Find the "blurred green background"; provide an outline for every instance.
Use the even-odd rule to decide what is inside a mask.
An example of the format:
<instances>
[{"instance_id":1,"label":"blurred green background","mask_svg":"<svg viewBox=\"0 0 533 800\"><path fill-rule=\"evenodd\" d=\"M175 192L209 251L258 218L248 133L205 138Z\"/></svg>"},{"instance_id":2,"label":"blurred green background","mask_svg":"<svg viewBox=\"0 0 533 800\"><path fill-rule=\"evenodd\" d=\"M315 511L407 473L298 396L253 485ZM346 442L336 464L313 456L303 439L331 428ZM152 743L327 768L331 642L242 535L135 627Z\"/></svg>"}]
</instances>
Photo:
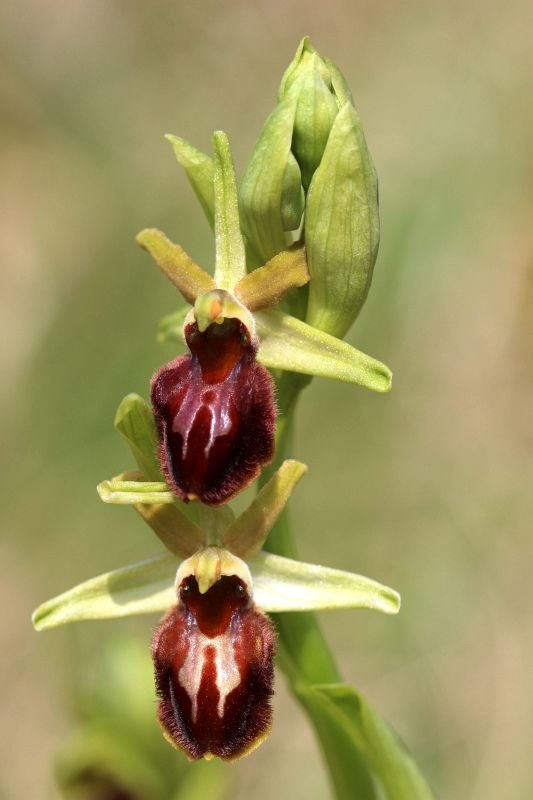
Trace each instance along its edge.
<instances>
[{"instance_id":1,"label":"blurred green background","mask_svg":"<svg viewBox=\"0 0 533 800\"><path fill-rule=\"evenodd\" d=\"M129 0L23 0L0 8L1 209L2 488L0 702L0 791L9 800L54 798L53 757L77 723L80 691L92 685L109 642L129 634L149 648L153 619L88 624L37 635L30 627L30 612L39 602L92 575L156 553L160 545L132 511L99 503L95 484L132 464L112 424L115 408L127 391L147 395L151 372L175 353L154 340L158 318L177 307L177 294L132 240L139 229L155 224L208 267L215 251L207 224L163 134L175 132L207 151L214 128L228 131L240 172L274 100L281 76L302 35L339 64L351 86L381 179L382 241L372 292L349 341L392 366L396 378L390 396L316 378L301 400L296 454L311 467L292 504L301 557L367 574L402 591L403 609L396 619L359 611L322 614L322 622L347 679L361 689L410 746L442 800L525 800L533 795L531 666L533 653L531 582L533 323L531 4L520 0L455 2L340 0L313 4L300 0L181 2ZM263 747L233 769L235 800L320 800L330 795L311 731L278 676L274 732Z\"/></svg>"}]
</instances>

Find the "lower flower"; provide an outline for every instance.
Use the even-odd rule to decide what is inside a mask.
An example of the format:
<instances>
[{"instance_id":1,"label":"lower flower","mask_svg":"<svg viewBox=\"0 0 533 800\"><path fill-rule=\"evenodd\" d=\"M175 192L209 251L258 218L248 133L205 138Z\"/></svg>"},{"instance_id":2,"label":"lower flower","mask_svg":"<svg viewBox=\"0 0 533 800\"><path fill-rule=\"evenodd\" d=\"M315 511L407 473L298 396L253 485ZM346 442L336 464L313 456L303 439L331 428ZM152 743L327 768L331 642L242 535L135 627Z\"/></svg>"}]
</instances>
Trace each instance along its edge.
<instances>
[{"instance_id":1,"label":"lower flower","mask_svg":"<svg viewBox=\"0 0 533 800\"><path fill-rule=\"evenodd\" d=\"M192 561L198 571L198 558L187 560L178 573L177 584L179 603L169 611L155 632L152 648L157 691L159 696L159 719L167 739L191 759L207 758L215 756L232 761L244 756L260 744L269 732L272 715L270 700L272 694L275 633L269 618L254 606L251 596L251 578L245 563L232 558L228 567L242 573L222 575L206 589L205 578L186 573ZM204 563L199 566L204 573L210 567ZM216 571L220 570L221 561L216 561Z\"/></svg>"}]
</instances>

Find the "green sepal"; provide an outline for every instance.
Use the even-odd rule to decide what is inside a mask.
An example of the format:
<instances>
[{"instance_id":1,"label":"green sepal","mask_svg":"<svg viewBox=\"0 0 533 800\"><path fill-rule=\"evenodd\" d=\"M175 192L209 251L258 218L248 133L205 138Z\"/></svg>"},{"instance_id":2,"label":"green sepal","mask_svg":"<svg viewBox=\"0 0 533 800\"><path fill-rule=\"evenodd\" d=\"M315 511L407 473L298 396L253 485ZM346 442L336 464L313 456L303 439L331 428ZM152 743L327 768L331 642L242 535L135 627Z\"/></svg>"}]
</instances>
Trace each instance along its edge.
<instances>
[{"instance_id":1,"label":"green sepal","mask_svg":"<svg viewBox=\"0 0 533 800\"><path fill-rule=\"evenodd\" d=\"M343 571L296 561L261 551L249 560L248 565L252 575L255 601L259 607L268 612L318 610L349 608L368 608L394 615L399 609L401 599L395 591L365 577ZM44 603L33 613L33 625L38 630L43 630L71 622L164 612L176 602L173 584L181 560L173 555L162 555L135 565L126 567L95 577Z\"/></svg>"},{"instance_id":2,"label":"green sepal","mask_svg":"<svg viewBox=\"0 0 533 800\"><path fill-rule=\"evenodd\" d=\"M262 488L245 511L226 528L221 539L221 544L239 557L246 559L258 552L261 548L275 522L285 507L296 485L307 470L306 465L294 460L286 460Z\"/></svg>"},{"instance_id":3,"label":"green sepal","mask_svg":"<svg viewBox=\"0 0 533 800\"><path fill-rule=\"evenodd\" d=\"M214 172L213 161L210 157L181 138L168 133L165 137L171 144L178 161L185 170L188 178L212 229L214 229Z\"/></svg>"},{"instance_id":4,"label":"green sepal","mask_svg":"<svg viewBox=\"0 0 533 800\"><path fill-rule=\"evenodd\" d=\"M289 98L277 106L267 119L253 152L246 166L239 190L239 201L243 230L250 246L260 263L264 263L286 247L285 227L282 215L282 202L286 170L290 154L296 103L295 99Z\"/></svg>"},{"instance_id":5,"label":"green sepal","mask_svg":"<svg viewBox=\"0 0 533 800\"><path fill-rule=\"evenodd\" d=\"M224 289L231 292L236 284L246 273L246 259L245 248L240 226L237 191L234 167L227 136L224 132L218 131L213 134L214 168L215 220L216 257L215 276L215 283L217 288Z\"/></svg>"},{"instance_id":6,"label":"green sepal","mask_svg":"<svg viewBox=\"0 0 533 800\"><path fill-rule=\"evenodd\" d=\"M392 374L387 366L356 349L344 341L321 331L289 315L277 310L258 311L255 316L260 343L257 358L266 367L337 379L345 382L358 384L378 392L387 392L391 386Z\"/></svg>"},{"instance_id":7,"label":"green sepal","mask_svg":"<svg viewBox=\"0 0 533 800\"><path fill-rule=\"evenodd\" d=\"M299 164L293 154L289 152L284 174L281 201L281 218L284 231L290 231L297 230L300 225L305 206L305 194L302 183L302 176Z\"/></svg>"},{"instance_id":8,"label":"green sepal","mask_svg":"<svg viewBox=\"0 0 533 800\"><path fill-rule=\"evenodd\" d=\"M399 612L401 602L399 594L394 590L368 578L341 570L303 562L261 551L248 561L254 584L254 595L257 605L267 612L310 611L356 608L364 608L380 611L386 614L395 614Z\"/></svg>"},{"instance_id":9,"label":"green sepal","mask_svg":"<svg viewBox=\"0 0 533 800\"><path fill-rule=\"evenodd\" d=\"M374 775L380 783L387 800L434 800L434 796L412 757L396 734L353 687L343 683L321 685L299 686L294 689L311 713L323 715L330 718L331 724L338 725L339 733L352 739L354 748L363 753ZM350 799L354 795L342 794L339 797Z\"/></svg>"},{"instance_id":10,"label":"green sepal","mask_svg":"<svg viewBox=\"0 0 533 800\"><path fill-rule=\"evenodd\" d=\"M171 607L176 602L173 581L180 559L172 555L164 555L155 557L135 565L122 568L103 574L82 583L70 590L44 603L34 612L32 619L35 629L39 631L76 621L126 617L139 614L160 613Z\"/></svg>"},{"instance_id":11,"label":"green sepal","mask_svg":"<svg viewBox=\"0 0 533 800\"><path fill-rule=\"evenodd\" d=\"M136 238L137 243L151 255L165 275L180 292L188 303L193 304L198 296L215 288L215 280L204 270L178 245L173 243L160 231L156 229L145 229L138 234Z\"/></svg>"},{"instance_id":12,"label":"green sepal","mask_svg":"<svg viewBox=\"0 0 533 800\"><path fill-rule=\"evenodd\" d=\"M354 105L351 91L344 76L336 64L325 56L323 60L327 68L331 82L332 89L341 107L345 105L348 102Z\"/></svg>"},{"instance_id":13,"label":"green sepal","mask_svg":"<svg viewBox=\"0 0 533 800\"><path fill-rule=\"evenodd\" d=\"M331 85L329 71L324 60L318 54L316 50L311 44L308 36L304 36L298 46L295 55L283 74L278 93L278 98L279 102L283 101L295 83L304 73L315 56L318 56L318 66L322 80L323 80L329 89Z\"/></svg>"},{"instance_id":14,"label":"green sepal","mask_svg":"<svg viewBox=\"0 0 533 800\"><path fill-rule=\"evenodd\" d=\"M115 415L114 426L127 442L132 452L138 466L145 478L151 481L164 482L164 477L161 471L157 455L158 441L155 420L151 409L144 399L135 393L130 393L122 400Z\"/></svg>"},{"instance_id":15,"label":"green sepal","mask_svg":"<svg viewBox=\"0 0 533 800\"><path fill-rule=\"evenodd\" d=\"M360 119L351 103L346 103L336 117L320 165L315 173L307 196L305 237L309 270L311 275L307 319L309 324L338 337L344 336L356 318L368 294L379 243L379 224L377 176L366 144Z\"/></svg>"},{"instance_id":16,"label":"green sepal","mask_svg":"<svg viewBox=\"0 0 533 800\"><path fill-rule=\"evenodd\" d=\"M339 111L339 104L323 79L319 65L324 66L317 53L313 53L308 60L306 67L290 90L290 95L294 94L297 98L297 108L295 116L292 146L292 150L300 167L303 187L307 191L314 173L320 163L335 119Z\"/></svg>"}]
</instances>

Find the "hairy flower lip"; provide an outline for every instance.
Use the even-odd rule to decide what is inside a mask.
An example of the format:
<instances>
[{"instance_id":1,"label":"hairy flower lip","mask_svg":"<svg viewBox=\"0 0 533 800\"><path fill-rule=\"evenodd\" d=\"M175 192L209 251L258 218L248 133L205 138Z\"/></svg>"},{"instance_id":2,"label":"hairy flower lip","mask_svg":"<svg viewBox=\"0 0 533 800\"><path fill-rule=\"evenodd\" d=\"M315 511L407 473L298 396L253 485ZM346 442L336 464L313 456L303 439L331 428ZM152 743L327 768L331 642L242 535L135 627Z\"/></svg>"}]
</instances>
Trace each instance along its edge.
<instances>
[{"instance_id":1,"label":"hairy flower lip","mask_svg":"<svg viewBox=\"0 0 533 800\"><path fill-rule=\"evenodd\" d=\"M250 484L258 475L261 467L271 460L274 450L275 408L272 380L267 370L255 361L256 348L245 325L237 318L222 318L221 324L211 323L202 333L196 323L186 325L186 338L192 355L179 357L161 368L152 379L151 398L160 438L159 453L162 469L172 490L186 502L197 498L209 505L221 505Z\"/></svg>"},{"instance_id":2,"label":"hairy flower lip","mask_svg":"<svg viewBox=\"0 0 533 800\"><path fill-rule=\"evenodd\" d=\"M270 700L273 692L275 634L272 624L265 615L247 602L242 607L234 589L239 586L238 579L221 578L205 595L195 594L194 584L186 583L196 600L187 607L183 602L172 608L155 630L152 647L157 693L159 697L158 717L167 741L191 760L216 757L233 762L257 747L269 732L272 719ZM219 623L212 628L206 624L213 591L224 606L224 614L218 614Z\"/></svg>"}]
</instances>

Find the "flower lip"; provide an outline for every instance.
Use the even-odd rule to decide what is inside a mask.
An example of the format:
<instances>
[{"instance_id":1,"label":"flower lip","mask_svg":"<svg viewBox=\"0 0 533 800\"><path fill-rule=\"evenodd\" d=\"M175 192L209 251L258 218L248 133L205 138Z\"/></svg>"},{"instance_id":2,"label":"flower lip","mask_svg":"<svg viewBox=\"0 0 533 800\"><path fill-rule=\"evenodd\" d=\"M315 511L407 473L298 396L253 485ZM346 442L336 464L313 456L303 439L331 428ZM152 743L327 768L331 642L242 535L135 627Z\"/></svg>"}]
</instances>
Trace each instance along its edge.
<instances>
[{"instance_id":1,"label":"flower lip","mask_svg":"<svg viewBox=\"0 0 533 800\"><path fill-rule=\"evenodd\" d=\"M151 399L159 431L161 467L173 491L186 502L198 498L208 505L221 505L255 480L261 467L272 459L274 444L275 409L272 380L267 370L256 362L256 346L253 333L238 316L219 317L202 331L198 322L186 322L185 335L192 355L179 357L161 368L152 378ZM211 297L208 303L210 307L215 298Z\"/></svg>"}]
</instances>

